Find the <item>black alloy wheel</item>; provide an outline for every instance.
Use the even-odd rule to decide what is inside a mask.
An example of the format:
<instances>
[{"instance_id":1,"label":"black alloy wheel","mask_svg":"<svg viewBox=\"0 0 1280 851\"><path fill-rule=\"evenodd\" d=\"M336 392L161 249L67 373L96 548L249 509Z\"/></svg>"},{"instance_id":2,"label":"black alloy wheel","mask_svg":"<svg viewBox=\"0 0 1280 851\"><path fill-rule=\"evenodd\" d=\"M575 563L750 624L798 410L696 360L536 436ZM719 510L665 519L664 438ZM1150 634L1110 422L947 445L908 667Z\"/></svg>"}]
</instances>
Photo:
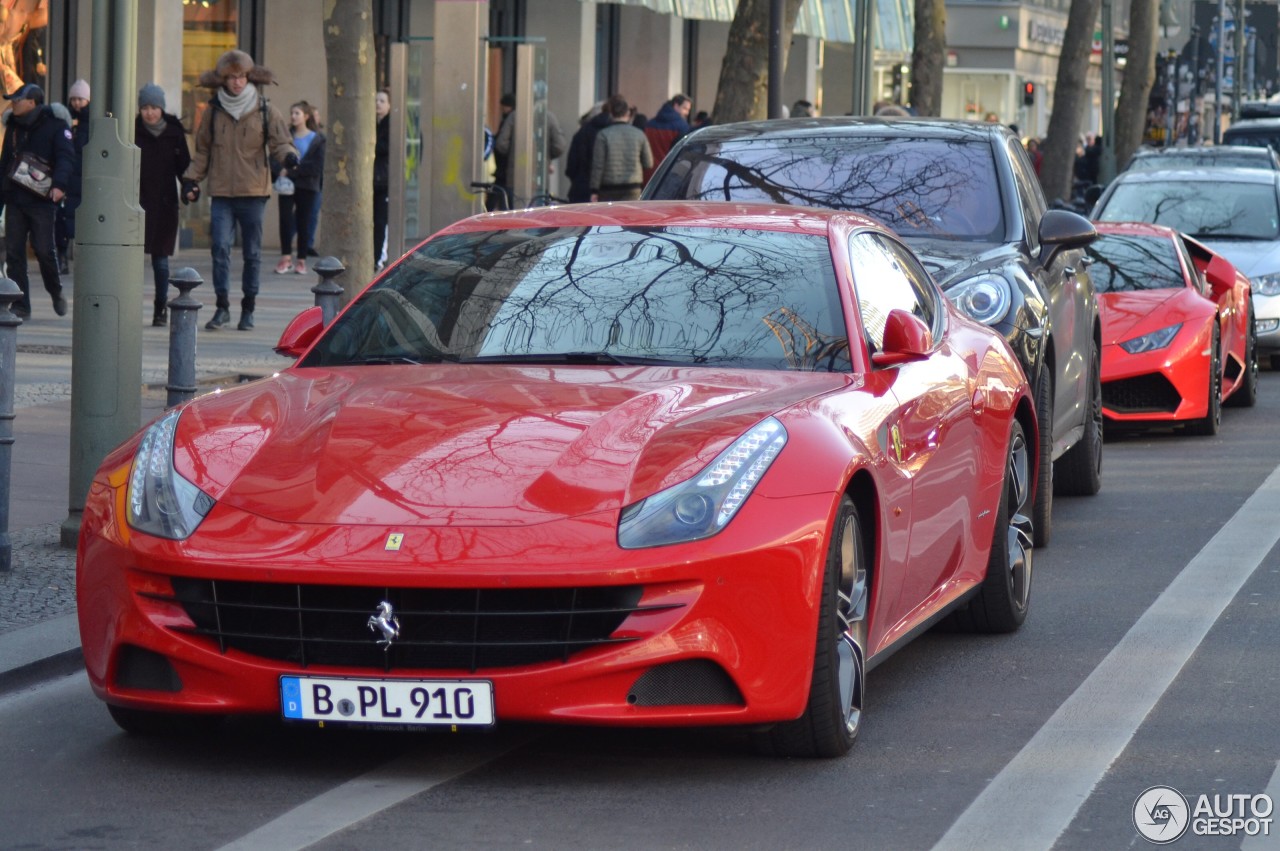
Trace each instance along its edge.
<instances>
[{"instance_id":1,"label":"black alloy wheel","mask_svg":"<svg viewBox=\"0 0 1280 851\"><path fill-rule=\"evenodd\" d=\"M1056 462L1055 479L1055 490L1059 495L1084 496L1096 494L1100 490L1103 442L1103 424L1100 370L1100 353L1098 345L1094 340L1090 351L1088 416L1084 424L1084 432L1079 440Z\"/></svg>"},{"instance_id":2,"label":"black alloy wheel","mask_svg":"<svg viewBox=\"0 0 1280 851\"><path fill-rule=\"evenodd\" d=\"M1039 548L1049 545L1052 530L1053 474L1054 466L1052 458L1052 429L1054 404L1052 375L1047 365L1042 363L1035 391L1038 432L1038 470L1032 514L1034 529L1034 545Z\"/></svg>"},{"instance_id":3,"label":"black alloy wheel","mask_svg":"<svg viewBox=\"0 0 1280 851\"><path fill-rule=\"evenodd\" d=\"M1201 436L1212 436L1217 434L1220 428L1222 408L1222 377L1219 327L1215 319L1212 335L1208 388L1207 411L1205 416L1188 422L1186 428L1189 434Z\"/></svg>"}]
</instances>

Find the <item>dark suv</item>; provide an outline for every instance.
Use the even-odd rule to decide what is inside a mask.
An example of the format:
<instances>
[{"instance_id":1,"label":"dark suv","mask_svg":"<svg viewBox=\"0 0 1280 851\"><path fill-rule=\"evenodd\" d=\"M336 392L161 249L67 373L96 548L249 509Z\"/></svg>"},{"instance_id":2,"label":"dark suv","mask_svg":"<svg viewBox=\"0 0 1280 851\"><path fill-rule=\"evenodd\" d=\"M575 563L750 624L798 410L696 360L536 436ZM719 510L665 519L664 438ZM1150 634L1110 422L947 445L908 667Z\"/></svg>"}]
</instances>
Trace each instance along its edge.
<instances>
[{"instance_id":1,"label":"dark suv","mask_svg":"<svg viewBox=\"0 0 1280 851\"><path fill-rule=\"evenodd\" d=\"M1023 145L1004 125L930 119L823 118L766 121L710 126L683 137L669 153L644 190L643 199L762 201L851 210L873 215L900 234L919 255L944 291L967 315L1002 332L1018 356L1036 394L1040 428L1040 475L1036 490L1034 525L1036 544L1043 546L1050 538L1052 494L1093 494L1100 488L1102 434L1099 312L1081 249L1097 237L1090 221L1064 210L1049 210Z\"/></svg>"}]
</instances>

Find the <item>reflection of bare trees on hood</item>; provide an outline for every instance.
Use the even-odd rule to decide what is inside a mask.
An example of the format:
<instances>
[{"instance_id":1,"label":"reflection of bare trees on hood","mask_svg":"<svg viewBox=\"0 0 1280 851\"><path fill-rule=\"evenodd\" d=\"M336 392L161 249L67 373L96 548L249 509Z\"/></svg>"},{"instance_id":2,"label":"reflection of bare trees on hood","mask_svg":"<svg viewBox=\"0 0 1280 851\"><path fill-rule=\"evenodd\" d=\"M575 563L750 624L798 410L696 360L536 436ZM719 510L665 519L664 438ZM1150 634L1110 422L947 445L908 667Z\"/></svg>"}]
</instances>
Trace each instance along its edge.
<instances>
[{"instance_id":1,"label":"reflection of bare trees on hood","mask_svg":"<svg viewBox=\"0 0 1280 851\"><path fill-rule=\"evenodd\" d=\"M1000 228L1003 219L990 145L965 141L852 137L827 140L809 138L792 143L780 140L686 147L658 193L662 196L697 200L761 201L848 210L872 215L891 227L910 234L965 237L987 236Z\"/></svg>"},{"instance_id":2,"label":"reflection of bare trees on hood","mask_svg":"<svg viewBox=\"0 0 1280 851\"><path fill-rule=\"evenodd\" d=\"M589 354L681 364L722 364L763 368L842 369L848 366L846 335L827 240L822 236L709 228L607 227L544 230L503 230L453 235L426 244L351 307L308 360L308 366L398 358L431 361L518 358L564 358ZM798 359L768 318L780 311L798 318L826 341L830 355L819 364L812 356Z\"/></svg>"}]
</instances>

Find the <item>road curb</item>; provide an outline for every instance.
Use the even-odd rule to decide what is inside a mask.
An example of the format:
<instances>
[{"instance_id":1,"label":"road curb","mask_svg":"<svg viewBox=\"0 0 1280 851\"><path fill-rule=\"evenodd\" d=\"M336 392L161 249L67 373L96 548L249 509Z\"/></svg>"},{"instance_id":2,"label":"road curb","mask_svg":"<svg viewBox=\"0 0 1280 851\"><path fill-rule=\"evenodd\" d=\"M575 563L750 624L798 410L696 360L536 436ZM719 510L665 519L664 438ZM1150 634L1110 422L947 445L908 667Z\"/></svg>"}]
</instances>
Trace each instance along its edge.
<instances>
[{"instance_id":1,"label":"road curb","mask_svg":"<svg viewBox=\"0 0 1280 851\"><path fill-rule=\"evenodd\" d=\"M49 677L72 672L83 664L77 615L69 614L0 634L0 694L10 692Z\"/></svg>"}]
</instances>

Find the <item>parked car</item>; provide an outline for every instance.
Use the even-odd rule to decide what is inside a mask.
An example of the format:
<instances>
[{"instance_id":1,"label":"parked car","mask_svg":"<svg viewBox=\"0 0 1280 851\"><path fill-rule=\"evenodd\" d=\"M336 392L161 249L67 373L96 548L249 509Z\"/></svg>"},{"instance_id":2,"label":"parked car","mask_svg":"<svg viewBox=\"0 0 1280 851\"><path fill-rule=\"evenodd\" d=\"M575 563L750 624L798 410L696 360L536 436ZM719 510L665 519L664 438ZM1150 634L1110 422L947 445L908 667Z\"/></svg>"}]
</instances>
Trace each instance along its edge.
<instances>
[{"instance_id":1,"label":"parked car","mask_svg":"<svg viewBox=\"0 0 1280 851\"><path fill-rule=\"evenodd\" d=\"M1213 435L1218 431L1223 403L1253 406L1257 392L1257 364L1248 279L1218 253L1166 226L1132 223L1098 223L1099 239L1085 249L1094 261L1090 272L1100 298L1103 337L1102 360L1103 410L1107 428L1179 424L1196 434Z\"/></svg>"},{"instance_id":2,"label":"parked car","mask_svg":"<svg viewBox=\"0 0 1280 851\"><path fill-rule=\"evenodd\" d=\"M998 330L1012 345L1036 395L1040 422L1040 477L1035 490L1035 542L1041 547L1050 541L1052 493L1094 494L1101 486L1102 424L1099 366L1101 339L1096 299L1080 252L1096 235L1090 221L1070 211L1047 210L1043 193L1021 142L1001 124L928 119L822 118L715 125L685 136L662 163L641 196L646 199L763 201L856 211L871 215L899 233L929 268L946 294L968 315Z\"/></svg>"},{"instance_id":3,"label":"parked car","mask_svg":"<svg viewBox=\"0 0 1280 851\"><path fill-rule=\"evenodd\" d=\"M392 265L325 328L317 306L287 327L278 348L300 359L275 377L199 398L165 414L107 457L90 487L79 544L77 598L84 657L92 687L125 730L147 732L203 714L269 713L300 724L454 728L521 721L621 725L744 725L770 753L827 757L848 751L861 726L866 671L939 617L992 633L1016 630L1028 613L1032 560L1030 499L1036 469L1034 400L1017 361L1001 337L956 312L903 242L868 217L744 204L574 205L467 219L443 230Z\"/></svg>"},{"instance_id":4,"label":"parked car","mask_svg":"<svg viewBox=\"0 0 1280 851\"><path fill-rule=\"evenodd\" d=\"M1171 148L1145 148L1135 151L1126 166L1124 171L1225 167L1258 168L1280 172L1280 156L1270 146L1224 145L1197 145Z\"/></svg>"},{"instance_id":5,"label":"parked car","mask_svg":"<svg viewBox=\"0 0 1280 851\"><path fill-rule=\"evenodd\" d=\"M1280 173L1246 169L1183 170L1179 171L1126 173L1117 177L1099 199L1092 216L1099 221L1139 221L1166 225L1194 238L1227 259L1250 279L1258 357L1269 358L1272 369L1280 368Z\"/></svg>"},{"instance_id":6,"label":"parked car","mask_svg":"<svg viewBox=\"0 0 1280 851\"><path fill-rule=\"evenodd\" d=\"M1255 118L1239 120L1231 124L1222 134L1222 144L1228 146L1268 146L1274 150L1280 151L1280 117L1269 117L1267 118Z\"/></svg>"}]
</instances>

